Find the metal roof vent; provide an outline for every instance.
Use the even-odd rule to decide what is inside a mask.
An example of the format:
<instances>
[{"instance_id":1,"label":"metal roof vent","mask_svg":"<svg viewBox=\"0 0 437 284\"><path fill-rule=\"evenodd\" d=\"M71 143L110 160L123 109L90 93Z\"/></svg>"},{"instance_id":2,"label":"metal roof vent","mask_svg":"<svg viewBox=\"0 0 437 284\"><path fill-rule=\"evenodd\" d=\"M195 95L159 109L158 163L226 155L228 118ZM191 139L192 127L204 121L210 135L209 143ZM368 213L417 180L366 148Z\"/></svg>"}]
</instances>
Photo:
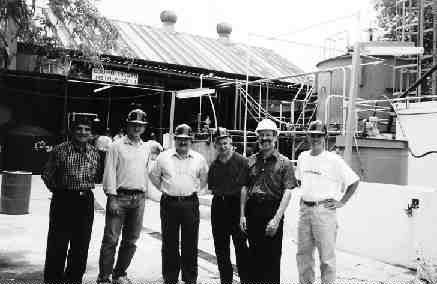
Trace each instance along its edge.
<instances>
[{"instance_id":1,"label":"metal roof vent","mask_svg":"<svg viewBox=\"0 0 437 284\"><path fill-rule=\"evenodd\" d=\"M177 16L175 12L170 10L165 10L160 13L160 17L161 21L162 22L164 27L169 30L174 31L175 24L177 21Z\"/></svg>"},{"instance_id":2,"label":"metal roof vent","mask_svg":"<svg viewBox=\"0 0 437 284\"><path fill-rule=\"evenodd\" d=\"M217 24L216 29L220 39L224 39L229 40L230 36L230 35L232 32L232 28L231 24L223 22Z\"/></svg>"}]
</instances>

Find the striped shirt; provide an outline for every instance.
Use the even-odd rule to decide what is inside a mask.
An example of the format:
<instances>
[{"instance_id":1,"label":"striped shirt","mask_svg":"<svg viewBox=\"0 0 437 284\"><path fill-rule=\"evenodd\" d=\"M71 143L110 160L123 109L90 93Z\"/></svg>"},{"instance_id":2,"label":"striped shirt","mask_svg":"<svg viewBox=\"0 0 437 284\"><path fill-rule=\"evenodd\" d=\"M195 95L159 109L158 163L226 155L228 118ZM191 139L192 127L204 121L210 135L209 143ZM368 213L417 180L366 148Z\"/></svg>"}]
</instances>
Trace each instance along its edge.
<instances>
[{"instance_id":1,"label":"striped shirt","mask_svg":"<svg viewBox=\"0 0 437 284\"><path fill-rule=\"evenodd\" d=\"M55 146L49 156L49 158L42 172L41 176L46 186L53 192L57 190L90 190L94 188L97 180L101 165L100 160L100 156L96 148L89 144L82 147L70 141L67 141Z\"/></svg>"}]
</instances>

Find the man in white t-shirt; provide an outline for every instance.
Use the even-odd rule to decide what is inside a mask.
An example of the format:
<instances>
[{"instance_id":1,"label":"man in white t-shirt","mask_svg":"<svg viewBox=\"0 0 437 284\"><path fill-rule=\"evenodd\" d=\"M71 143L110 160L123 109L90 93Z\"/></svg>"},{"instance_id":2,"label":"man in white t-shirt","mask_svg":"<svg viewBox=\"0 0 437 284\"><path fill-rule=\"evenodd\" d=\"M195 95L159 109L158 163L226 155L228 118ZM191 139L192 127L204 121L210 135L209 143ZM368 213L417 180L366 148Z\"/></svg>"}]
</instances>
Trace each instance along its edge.
<instances>
[{"instance_id":1,"label":"man in white t-shirt","mask_svg":"<svg viewBox=\"0 0 437 284\"><path fill-rule=\"evenodd\" d=\"M317 120L310 123L307 136L311 149L300 154L297 164L296 177L301 183L302 195L298 226L298 247L296 255L300 284L314 283L315 277L314 268L315 264L314 257L315 248L317 248L320 259L321 277L322 283L334 283L336 278L336 260L335 255L337 228L337 222L336 209L343 207L356 190L359 182L359 177L346 163L339 155L324 150L327 131L322 122ZM345 187L345 193L341 195Z\"/></svg>"}]
</instances>

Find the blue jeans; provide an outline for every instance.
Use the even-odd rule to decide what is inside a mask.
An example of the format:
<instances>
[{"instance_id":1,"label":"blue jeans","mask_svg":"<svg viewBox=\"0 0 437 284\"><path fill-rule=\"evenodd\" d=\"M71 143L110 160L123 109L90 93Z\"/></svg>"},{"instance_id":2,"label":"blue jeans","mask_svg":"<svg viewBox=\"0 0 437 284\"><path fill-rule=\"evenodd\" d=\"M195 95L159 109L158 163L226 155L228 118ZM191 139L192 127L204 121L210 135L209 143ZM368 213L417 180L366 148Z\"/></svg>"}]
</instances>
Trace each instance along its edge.
<instances>
[{"instance_id":1,"label":"blue jeans","mask_svg":"<svg viewBox=\"0 0 437 284\"><path fill-rule=\"evenodd\" d=\"M110 202L107 202L104 234L100 253L99 266L100 271L98 279L108 279L112 273L113 278L127 275L126 271L131 261L136 250L136 242L140 236L142 228L145 203L145 194L141 193L125 194L119 193L116 198L119 206L119 210L118 214L110 214L108 208ZM113 268L115 253L119 238L122 232L122 238L118 253L117 261L114 270Z\"/></svg>"}]
</instances>

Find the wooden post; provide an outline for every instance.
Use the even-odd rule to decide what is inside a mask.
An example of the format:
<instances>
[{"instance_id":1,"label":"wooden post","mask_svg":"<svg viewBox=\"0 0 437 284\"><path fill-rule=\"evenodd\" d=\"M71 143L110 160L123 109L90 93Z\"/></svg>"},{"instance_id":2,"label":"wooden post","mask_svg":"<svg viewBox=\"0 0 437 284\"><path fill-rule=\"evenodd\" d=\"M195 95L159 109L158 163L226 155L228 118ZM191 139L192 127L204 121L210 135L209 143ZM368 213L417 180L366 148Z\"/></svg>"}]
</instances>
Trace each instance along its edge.
<instances>
[{"instance_id":1,"label":"wooden post","mask_svg":"<svg viewBox=\"0 0 437 284\"><path fill-rule=\"evenodd\" d=\"M359 93L360 65L360 43L356 42L354 46L354 52L352 58L352 70L351 83L348 108L348 114L346 128L345 146L344 153L344 159L351 167L352 163L352 148L355 131L356 122L355 103Z\"/></svg>"}]
</instances>

